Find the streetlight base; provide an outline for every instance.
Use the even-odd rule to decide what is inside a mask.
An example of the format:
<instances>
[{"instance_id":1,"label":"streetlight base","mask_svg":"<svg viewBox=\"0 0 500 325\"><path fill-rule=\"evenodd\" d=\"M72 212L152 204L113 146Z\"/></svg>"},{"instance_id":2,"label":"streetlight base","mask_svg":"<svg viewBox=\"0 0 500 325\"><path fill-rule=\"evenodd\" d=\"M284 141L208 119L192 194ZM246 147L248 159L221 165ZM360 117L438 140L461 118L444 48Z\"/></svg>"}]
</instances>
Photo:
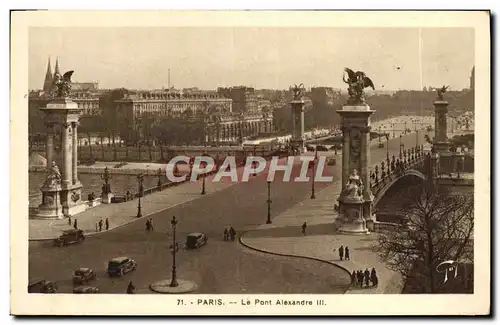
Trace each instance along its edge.
<instances>
[{"instance_id":1,"label":"streetlight base","mask_svg":"<svg viewBox=\"0 0 500 325\"><path fill-rule=\"evenodd\" d=\"M170 283L169 286L170 287L177 287L179 285L176 279L174 278L173 278Z\"/></svg>"},{"instance_id":2,"label":"streetlight base","mask_svg":"<svg viewBox=\"0 0 500 325\"><path fill-rule=\"evenodd\" d=\"M266 222L266 224L272 224L272 222L269 218Z\"/></svg>"},{"instance_id":3,"label":"streetlight base","mask_svg":"<svg viewBox=\"0 0 500 325\"><path fill-rule=\"evenodd\" d=\"M311 199L315 199L316 197L314 193L311 194Z\"/></svg>"}]
</instances>

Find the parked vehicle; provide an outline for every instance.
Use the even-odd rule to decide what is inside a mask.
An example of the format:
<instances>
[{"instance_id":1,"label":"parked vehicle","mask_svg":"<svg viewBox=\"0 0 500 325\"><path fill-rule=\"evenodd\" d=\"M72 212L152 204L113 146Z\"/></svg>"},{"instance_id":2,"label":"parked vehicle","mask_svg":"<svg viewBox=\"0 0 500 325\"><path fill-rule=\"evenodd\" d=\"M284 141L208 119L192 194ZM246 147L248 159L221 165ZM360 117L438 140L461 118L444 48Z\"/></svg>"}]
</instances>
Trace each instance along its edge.
<instances>
[{"instance_id":1,"label":"parked vehicle","mask_svg":"<svg viewBox=\"0 0 500 325\"><path fill-rule=\"evenodd\" d=\"M128 257L118 257L111 259L108 263L108 267L107 272L110 277L113 276L122 276L127 273L135 270L137 266L137 265L136 261Z\"/></svg>"},{"instance_id":2,"label":"parked vehicle","mask_svg":"<svg viewBox=\"0 0 500 325\"><path fill-rule=\"evenodd\" d=\"M202 233L191 233L187 235L186 242L186 248L191 249L195 249L200 247L206 244L208 239L206 235Z\"/></svg>"},{"instance_id":3,"label":"parked vehicle","mask_svg":"<svg viewBox=\"0 0 500 325\"><path fill-rule=\"evenodd\" d=\"M379 143L378 146L378 148L384 148L384 144L383 143Z\"/></svg>"},{"instance_id":4,"label":"parked vehicle","mask_svg":"<svg viewBox=\"0 0 500 325\"><path fill-rule=\"evenodd\" d=\"M57 289L57 285L53 282L42 279L36 279L31 281L30 281L28 285L28 293L56 293L58 288Z\"/></svg>"},{"instance_id":5,"label":"parked vehicle","mask_svg":"<svg viewBox=\"0 0 500 325\"><path fill-rule=\"evenodd\" d=\"M100 292L100 291L97 287L89 286L80 286L73 289L73 293L78 294L96 294Z\"/></svg>"},{"instance_id":6,"label":"parked vehicle","mask_svg":"<svg viewBox=\"0 0 500 325\"><path fill-rule=\"evenodd\" d=\"M73 282L75 285L80 284L85 284L92 280L96 280L96 274L93 269L89 268L79 268L78 270L74 271L73 278Z\"/></svg>"},{"instance_id":7,"label":"parked vehicle","mask_svg":"<svg viewBox=\"0 0 500 325\"><path fill-rule=\"evenodd\" d=\"M71 229L67 230L64 230L60 236L54 240L54 245L60 247L65 246L71 244L78 243L82 242L85 238L83 231L84 230L78 229Z\"/></svg>"}]
</instances>

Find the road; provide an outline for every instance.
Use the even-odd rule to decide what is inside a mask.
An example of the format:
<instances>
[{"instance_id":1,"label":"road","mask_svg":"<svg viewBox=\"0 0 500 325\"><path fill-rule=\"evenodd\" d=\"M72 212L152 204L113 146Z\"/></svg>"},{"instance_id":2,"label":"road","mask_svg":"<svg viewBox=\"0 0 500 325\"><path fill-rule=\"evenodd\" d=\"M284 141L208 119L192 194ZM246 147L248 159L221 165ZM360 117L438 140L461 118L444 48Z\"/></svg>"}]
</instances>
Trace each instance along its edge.
<instances>
[{"instance_id":1,"label":"road","mask_svg":"<svg viewBox=\"0 0 500 325\"><path fill-rule=\"evenodd\" d=\"M46 243L30 243L29 256L29 279L40 277L57 282L61 292L72 292L71 272L80 267L91 267L97 271L98 278L94 283L104 293L124 293L129 281L133 281L139 293L151 293L148 287L152 282L170 277L172 258L169 248L172 241L171 218L174 214L178 220L177 237L182 244L188 232L204 232L209 238L209 243L200 249L192 251L181 249L177 256L177 268L179 278L193 280L200 286L195 293L342 293L347 290L350 280L349 275L338 267L325 263L303 259L280 257L256 252L245 248L237 242L223 242L222 237L223 228L231 224L239 233L265 222L267 215L267 188L264 174L246 183L242 183L161 212L152 216L155 227L155 232L146 233L143 220L89 238L82 244L61 248L53 247ZM272 217L277 215L306 198L310 195L311 183L285 183L281 181L281 173L271 185L272 207ZM105 273L108 259L117 256L129 256L138 262L137 270L120 278L108 278ZM386 157L386 149L376 148L376 142L372 148L372 162L380 161ZM334 175L334 180L339 180L341 168L340 164L327 168L325 174ZM399 152L399 138L388 141L391 154ZM402 139L406 147L415 144L415 133ZM328 183L316 183L318 192ZM299 169L295 167L292 177L298 174ZM208 183L207 192L211 191Z\"/></svg>"}]
</instances>

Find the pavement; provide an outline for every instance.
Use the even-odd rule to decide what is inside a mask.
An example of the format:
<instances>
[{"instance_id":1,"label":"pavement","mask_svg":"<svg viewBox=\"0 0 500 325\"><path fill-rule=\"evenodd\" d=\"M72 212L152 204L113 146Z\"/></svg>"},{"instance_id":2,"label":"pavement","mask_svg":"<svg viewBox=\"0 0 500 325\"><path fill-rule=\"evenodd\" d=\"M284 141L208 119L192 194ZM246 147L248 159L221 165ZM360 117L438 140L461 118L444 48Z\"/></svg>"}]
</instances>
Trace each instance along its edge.
<instances>
[{"instance_id":1,"label":"pavement","mask_svg":"<svg viewBox=\"0 0 500 325\"><path fill-rule=\"evenodd\" d=\"M241 244L258 251L285 256L310 258L332 263L340 267L349 275L354 270L376 269L380 284L375 288L366 288L350 287L346 293L363 294L396 294L401 293L403 287L401 275L388 269L371 249L377 242L377 233L361 236L340 234L335 232L334 225L336 214L333 209L334 199L338 196L341 183L337 183L322 190L316 195L316 199L307 199L281 214L273 218L272 224L263 224L258 227L243 234L240 238ZM349 247L350 255L350 260L341 262L337 251L341 245ZM301 226L303 222L307 223L306 235L301 234Z\"/></svg>"},{"instance_id":2,"label":"pavement","mask_svg":"<svg viewBox=\"0 0 500 325\"><path fill-rule=\"evenodd\" d=\"M223 293L251 294L280 293L343 294L350 288L350 276L342 267L350 270L351 266L337 263L333 251L335 243L328 244L329 256L323 261L262 253L234 242L225 242L222 238L222 230L231 224L239 235L256 228L267 219L267 193L266 172L245 183L231 183L219 190L210 190L215 184L206 180L208 195L199 195L200 184L185 184L145 197L143 202L150 197L152 206L165 209L158 212L144 204L144 215L153 212L149 217L153 219L155 231L147 233L143 222L135 222L136 201L110 205L118 206L129 203L128 208L118 211L111 210L117 219L110 219L112 229L89 237L82 244L59 248L42 241L29 241L29 278L41 277L57 283L62 294L72 292L71 272L80 267L92 267L97 273L97 280L93 283L104 293L125 293L129 281L133 281L138 293L151 294L150 284L169 278L172 262L169 246L173 237L170 221L174 214L179 221L176 236L181 243L189 232L204 232L209 239L207 245L197 250L181 249L176 258L178 279L195 282L198 286L194 293L210 294ZM274 226L278 226L281 215L290 208L310 197L311 183L282 183L282 173L278 172L271 186L271 216ZM105 272L108 260L117 256L129 256L138 262L138 269L120 278L108 279ZM330 196L331 204L336 197L331 183L316 183L317 197L314 204L321 204L321 195ZM387 148L377 148L375 144L372 148L372 163L385 158ZM178 191L188 197L198 198L167 204L162 203L170 197L183 198L170 190ZM325 174L340 178L341 164L326 167ZM345 242L351 248L352 262L361 261L358 257L360 253L354 243ZM399 139L391 139L389 147L391 154L399 150ZM402 138L407 147L415 141L415 134ZM327 210L316 213L324 223L329 218ZM88 228L94 225L99 215L95 214L88 222ZM310 248L327 246L317 242ZM127 224L119 226L118 220L126 220ZM295 167L291 177L297 176L298 171ZM368 260L366 267L377 266ZM310 233L314 230L314 221L311 221ZM78 220L79 226L83 227L83 220ZM381 284L386 279L380 274ZM328 203L325 198L325 210ZM312 234L304 237L310 239Z\"/></svg>"},{"instance_id":3,"label":"pavement","mask_svg":"<svg viewBox=\"0 0 500 325\"><path fill-rule=\"evenodd\" d=\"M240 183L170 208L151 215L156 229L152 232L146 232L143 222L134 222L87 238L83 243L66 247L55 247L48 242L34 241L29 242L29 277L46 279L57 283L61 293L72 293L71 273L79 267L91 267L97 272L97 279L90 284L99 288L102 293L125 293L129 282L133 282L138 294L151 294L150 284L171 277L172 259L169 248L173 239L170 222L173 215L177 217L176 237L181 247L176 257L177 276L179 280L190 281L197 284L196 294L278 294L343 294L350 285L350 276L339 267L326 262L265 254L247 248L236 242L223 241L222 230L230 225L236 230L238 236L245 231L257 227L267 216L267 189L266 174L262 173L245 183ZM272 204L271 219L310 195L311 183L290 183L282 181L283 172L278 172L271 186ZM137 261L137 269L121 278L108 278L105 272L108 260L117 256L127 256ZM192 232L202 232L208 236L208 244L196 250L188 250L182 247L187 234ZM326 169L325 174L338 173L338 165ZM325 187L327 183L317 183L317 190ZM299 169L293 168L292 177L297 176Z\"/></svg>"},{"instance_id":4,"label":"pavement","mask_svg":"<svg viewBox=\"0 0 500 325\"><path fill-rule=\"evenodd\" d=\"M348 235L336 233L334 226L336 215L334 205L341 189L341 180L337 178L330 185L316 193L316 199L307 198L284 212L273 218L271 224L262 224L254 229L246 232L240 237L240 242L245 246L260 252L282 256L299 257L324 261L338 266L343 269L346 274L351 274L353 270L362 270L375 268L379 279L379 285L375 288L366 288L350 287L347 293L364 294L400 294L403 288L402 278L399 274L388 269L372 250L377 242L377 233L362 236ZM385 158L387 148L372 148L372 155L371 159L373 166ZM340 261L338 250L341 245L349 247L351 259L347 261ZM398 136L389 140L389 149L392 154L396 151L400 140ZM415 133L409 133L402 139L407 148L411 146L415 138ZM303 222L307 223L306 235L301 234L301 227ZM372 146L378 141L372 141Z\"/></svg>"}]
</instances>

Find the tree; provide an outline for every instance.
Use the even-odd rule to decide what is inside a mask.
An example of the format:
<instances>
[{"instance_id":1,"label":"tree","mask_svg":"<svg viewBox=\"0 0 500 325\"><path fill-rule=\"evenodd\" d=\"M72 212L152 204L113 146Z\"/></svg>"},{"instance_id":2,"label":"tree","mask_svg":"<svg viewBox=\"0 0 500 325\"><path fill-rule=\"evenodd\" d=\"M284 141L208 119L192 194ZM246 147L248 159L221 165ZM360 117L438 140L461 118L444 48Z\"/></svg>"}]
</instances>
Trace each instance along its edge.
<instances>
[{"instance_id":1,"label":"tree","mask_svg":"<svg viewBox=\"0 0 500 325\"><path fill-rule=\"evenodd\" d=\"M405 280L422 293L436 293L441 292L445 284L443 283L444 275L437 270L439 264L444 261L451 260L459 262L466 261L472 261L473 248L472 239L474 226L473 195L459 195L443 188L434 188L430 185L409 188L402 194L401 198L405 203L401 213L406 216L404 223L397 231L385 232L379 235L378 244L373 248L385 262L390 269L401 273Z\"/></svg>"}]
</instances>

